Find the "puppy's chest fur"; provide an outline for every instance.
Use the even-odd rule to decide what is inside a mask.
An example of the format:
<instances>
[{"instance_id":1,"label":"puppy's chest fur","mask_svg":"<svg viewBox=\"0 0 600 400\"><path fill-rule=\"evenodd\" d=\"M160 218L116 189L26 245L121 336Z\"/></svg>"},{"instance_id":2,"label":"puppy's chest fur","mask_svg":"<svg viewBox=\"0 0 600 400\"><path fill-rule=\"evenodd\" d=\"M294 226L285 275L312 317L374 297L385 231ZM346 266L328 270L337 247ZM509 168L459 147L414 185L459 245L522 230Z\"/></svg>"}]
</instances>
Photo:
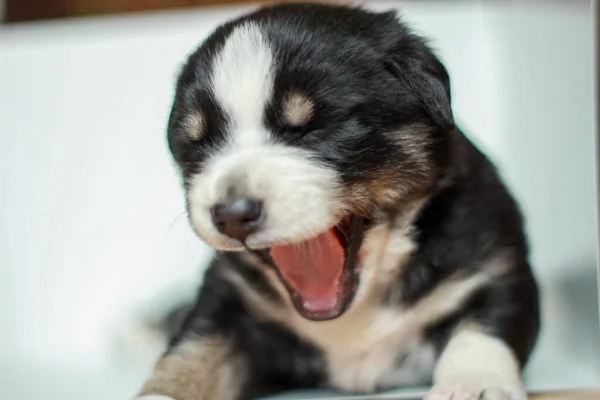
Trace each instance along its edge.
<instances>
[{"instance_id":1,"label":"puppy's chest fur","mask_svg":"<svg viewBox=\"0 0 600 400\"><path fill-rule=\"evenodd\" d=\"M361 274L361 285L354 305L342 316L331 321L315 322L304 319L296 313L291 314L288 323L297 334L315 345L323 351L327 364L330 384L344 390L356 392L368 392L401 384L414 384L425 383L430 379L436 357L433 346L424 341L422 334L424 327L421 322L411 311L396 307L382 307L382 294L389 289L390 282L398 278L398 274L415 246L406 229L391 229L387 226L380 226L371 231L365 239L363 250L363 270Z\"/></svg>"},{"instance_id":2,"label":"puppy's chest fur","mask_svg":"<svg viewBox=\"0 0 600 400\"><path fill-rule=\"evenodd\" d=\"M406 229L392 231L385 225L372 230L367 236L363 244L363 263L361 275L361 284L354 303L348 311L334 320L317 322L303 319L287 301L282 305L271 303L234 274L226 274L229 280L237 286L250 310L257 318L271 320L285 326L300 338L316 347L322 354L326 362L327 381L333 387L352 392L371 392L378 389L405 384L425 383L430 380L436 356L433 345L425 341L422 336L423 330L429 319L415 314L414 310L405 310L398 306L386 307L382 306L382 296L389 288L390 282L394 279L414 248L414 244L407 234ZM266 271L270 282L279 291L282 298L287 299L288 294L272 271Z\"/></svg>"},{"instance_id":3,"label":"puppy's chest fur","mask_svg":"<svg viewBox=\"0 0 600 400\"><path fill-rule=\"evenodd\" d=\"M299 336L312 343L322 351L327 363L328 381L333 386L347 391L358 392L368 392L401 384L413 384L426 383L430 379L436 356L433 346L424 341L421 336L422 330L416 327L409 314L399 310L385 309L376 309L370 304L362 304L336 320L325 322L315 322L294 318L291 324L294 330Z\"/></svg>"},{"instance_id":4,"label":"puppy's chest fur","mask_svg":"<svg viewBox=\"0 0 600 400\"><path fill-rule=\"evenodd\" d=\"M426 330L447 316L457 311L473 293L491 280L495 274L494 268L457 279L448 279L435 283L427 293L410 305L397 304L387 305L383 298L391 291L402 291L401 273L416 245L411 239L405 224L403 228L392 228L383 225L370 230L361 247L362 259L361 282L353 304L348 311L334 320L317 322L305 319L297 313L289 301L287 292L271 269L265 269L266 276L285 301L281 303L272 302L233 272L225 275L238 289L252 314L258 319L278 323L320 351L326 362L327 381L332 387L353 392L366 392L405 385L417 385L430 383L438 354L437 345L425 335ZM395 298L399 293L391 293Z\"/></svg>"}]
</instances>

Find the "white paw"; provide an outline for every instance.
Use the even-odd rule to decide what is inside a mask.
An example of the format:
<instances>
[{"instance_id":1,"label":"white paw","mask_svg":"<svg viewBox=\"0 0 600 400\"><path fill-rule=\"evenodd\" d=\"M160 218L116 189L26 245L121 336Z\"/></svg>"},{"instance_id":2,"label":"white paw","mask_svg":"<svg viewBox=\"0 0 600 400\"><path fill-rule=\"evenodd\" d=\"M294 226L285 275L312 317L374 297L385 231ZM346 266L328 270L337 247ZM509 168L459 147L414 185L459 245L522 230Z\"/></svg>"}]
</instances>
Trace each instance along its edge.
<instances>
[{"instance_id":1,"label":"white paw","mask_svg":"<svg viewBox=\"0 0 600 400\"><path fill-rule=\"evenodd\" d=\"M170 397L159 395L146 395L137 398L134 400L175 400Z\"/></svg>"},{"instance_id":2,"label":"white paw","mask_svg":"<svg viewBox=\"0 0 600 400\"><path fill-rule=\"evenodd\" d=\"M521 388L515 387L509 387L484 383L475 381L462 381L457 383L436 385L432 388L425 398L425 400L526 400L527 396Z\"/></svg>"}]
</instances>

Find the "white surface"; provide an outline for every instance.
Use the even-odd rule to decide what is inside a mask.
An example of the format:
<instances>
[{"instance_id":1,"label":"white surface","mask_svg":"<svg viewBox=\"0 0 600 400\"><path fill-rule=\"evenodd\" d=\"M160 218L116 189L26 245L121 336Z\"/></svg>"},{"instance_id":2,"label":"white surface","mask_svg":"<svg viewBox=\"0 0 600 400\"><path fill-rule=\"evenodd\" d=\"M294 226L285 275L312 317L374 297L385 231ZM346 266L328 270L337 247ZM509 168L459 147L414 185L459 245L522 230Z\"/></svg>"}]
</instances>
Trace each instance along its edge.
<instances>
[{"instance_id":1,"label":"white surface","mask_svg":"<svg viewBox=\"0 0 600 400\"><path fill-rule=\"evenodd\" d=\"M513 2L499 9L500 4L491 4L488 11L491 25L498 27L491 43L497 50L499 98L498 110L506 117L500 119L499 130L503 132L497 154L506 177L521 201L528 221L535 268L542 285L543 301L544 331L528 375L531 385L563 386L568 382L575 386L593 382L600 387L600 336L598 328L596 234L596 193L592 53L592 27L589 1L553 2Z\"/></svg>"},{"instance_id":2,"label":"white surface","mask_svg":"<svg viewBox=\"0 0 600 400\"><path fill-rule=\"evenodd\" d=\"M164 133L177 69L191 49L220 22L247 9L235 8L203 11L25 25L0 29L0 309L2 328L0 347L0 399L87 399L130 398L149 369L156 350L150 338L139 340L133 322L191 292L199 279L199 268L212 253L189 232L178 179L167 151ZM600 342L597 297L591 37L592 28L588 1L538 2L512 0L503 2L371 2L381 10L401 3L406 19L431 38L451 73L455 114L466 132L498 161L526 211L533 249L533 261L544 291L544 333L527 374L531 388L600 386Z\"/></svg>"}]
</instances>

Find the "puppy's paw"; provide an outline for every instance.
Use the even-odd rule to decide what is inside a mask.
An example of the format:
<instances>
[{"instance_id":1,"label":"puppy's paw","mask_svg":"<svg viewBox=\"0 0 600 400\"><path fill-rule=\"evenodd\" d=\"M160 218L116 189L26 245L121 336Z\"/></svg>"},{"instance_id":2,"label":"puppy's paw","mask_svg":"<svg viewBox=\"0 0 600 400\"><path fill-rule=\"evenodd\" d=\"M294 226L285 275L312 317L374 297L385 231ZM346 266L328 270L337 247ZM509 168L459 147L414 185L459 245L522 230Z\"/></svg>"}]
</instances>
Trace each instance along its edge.
<instances>
[{"instance_id":1,"label":"puppy's paw","mask_svg":"<svg viewBox=\"0 0 600 400\"><path fill-rule=\"evenodd\" d=\"M425 400L527 400L527 396L521 388L515 387L509 387L474 381L461 381L457 383L436 385L432 388L425 398Z\"/></svg>"}]
</instances>

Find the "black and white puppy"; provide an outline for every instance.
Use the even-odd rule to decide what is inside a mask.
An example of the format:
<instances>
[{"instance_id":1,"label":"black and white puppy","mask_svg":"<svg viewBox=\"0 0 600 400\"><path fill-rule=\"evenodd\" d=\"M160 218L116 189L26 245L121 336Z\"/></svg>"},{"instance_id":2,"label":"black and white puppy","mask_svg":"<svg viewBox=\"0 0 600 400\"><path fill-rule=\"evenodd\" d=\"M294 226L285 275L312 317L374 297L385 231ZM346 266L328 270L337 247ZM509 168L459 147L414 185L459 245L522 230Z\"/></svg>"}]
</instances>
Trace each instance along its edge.
<instances>
[{"instance_id":1,"label":"black and white puppy","mask_svg":"<svg viewBox=\"0 0 600 400\"><path fill-rule=\"evenodd\" d=\"M320 4L288 4L267 7L220 26L189 58L179 78L168 128L169 146L184 176L190 222L199 236L220 252L207 272L196 303L140 393L141 399L230 400L249 398L267 389L325 387L362 394L405 385L434 384L428 399L525 399L520 375L537 339L539 323L538 290L528 262L527 247L520 211L489 160L454 125L448 72L421 38L412 33L393 12L375 13L358 8Z\"/></svg>"}]
</instances>

